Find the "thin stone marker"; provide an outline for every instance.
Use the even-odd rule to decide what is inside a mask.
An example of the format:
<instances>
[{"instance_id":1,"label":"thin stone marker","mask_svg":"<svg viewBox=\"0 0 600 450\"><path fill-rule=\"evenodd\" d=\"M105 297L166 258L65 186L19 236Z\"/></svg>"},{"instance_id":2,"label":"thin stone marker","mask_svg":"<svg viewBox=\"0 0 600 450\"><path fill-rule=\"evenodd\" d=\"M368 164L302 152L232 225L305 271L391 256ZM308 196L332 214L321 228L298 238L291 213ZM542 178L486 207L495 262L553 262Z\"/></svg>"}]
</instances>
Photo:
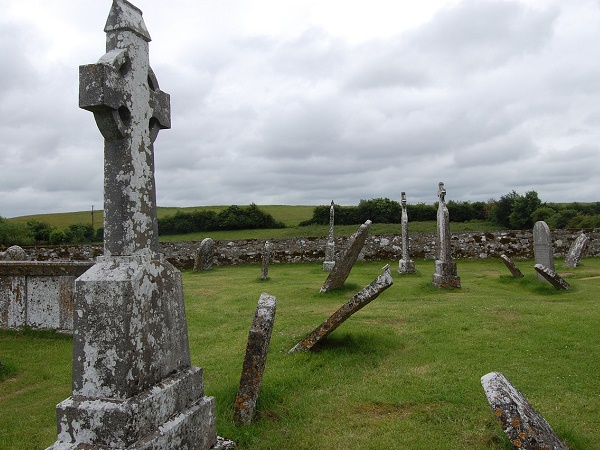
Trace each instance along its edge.
<instances>
[{"instance_id":1,"label":"thin stone marker","mask_svg":"<svg viewBox=\"0 0 600 450\"><path fill-rule=\"evenodd\" d=\"M288 353L293 353L297 351L306 351L311 349L319 342L324 339L336 329L352 315L377 298L379 295L393 284L393 280L388 265L383 268L383 273L379 276L371 283L360 291L326 320L289 351Z\"/></svg>"},{"instance_id":2,"label":"thin stone marker","mask_svg":"<svg viewBox=\"0 0 600 450\"><path fill-rule=\"evenodd\" d=\"M451 240L449 224L449 212L445 202L446 191L443 182L439 182L438 195L439 200L437 216L436 253L435 270L432 282L434 286L442 288L450 287L461 288L460 279L457 275L456 263L451 259Z\"/></svg>"},{"instance_id":3,"label":"thin stone marker","mask_svg":"<svg viewBox=\"0 0 600 450\"><path fill-rule=\"evenodd\" d=\"M332 199L330 207L330 215L329 228L328 241L327 239L325 258L323 264L323 271L331 271L335 265L335 252L334 229L334 202Z\"/></svg>"},{"instance_id":4,"label":"thin stone marker","mask_svg":"<svg viewBox=\"0 0 600 450\"><path fill-rule=\"evenodd\" d=\"M511 384L503 374L498 372L494 372L484 375L481 379L481 383L493 413L500 423L503 430L515 448L526 450L539 450L543 449L566 450L568 449L558 437L550 425L538 411L534 410L523 394Z\"/></svg>"},{"instance_id":5,"label":"thin stone marker","mask_svg":"<svg viewBox=\"0 0 600 450\"><path fill-rule=\"evenodd\" d=\"M523 278L524 276L522 272L521 271L511 259L506 256L507 255L502 254L500 257L513 276L513 277L518 278Z\"/></svg>"},{"instance_id":6,"label":"thin stone marker","mask_svg":"<svg viewBox=\"0 0 600 450\"><path fill-rule=\"evenodd\" d=\"M401 218L402 234L402 257L399 263L399 267L398 272L401 274L407 274L416 273L414 261L410 259L409 254L409 246L408 223L407 206L406 197L406 193L402 191L401 196L402 214Z\"/></svg>"},{"instance_id":7,"label":"thin stone marker","mask_svg":"<svg viewBox=\"0 0 600 450\"><path fill-rule=\"evenodd\" d=\"M252 421L263 377L276 311L276 298L266 293L262 293L259 300L252 325L249 333L244 361L237 395L234 406L234 419L241 424L247 424Z\"/></svg>"},{"instance_id":8,"label":"thin stone marker","mask_svg":"<svg viewBox=\"0 0 600 450\"><path fill-rule=\"evenodd\" d=\"M581 259L587 247L589 239L585 233L581 232L580 234L571 246L567 255L564 262L564 266L567 267L574 268L578 266Z\"/></svg>"},{"instance_id":9,"label":"thin stone marker","mask_svg":"<svg viewBox=\"0 0 600 450\"><path fill-rule=\"evenodd\" d=\"M263 246L262 259L261 280L264 281L268 279L269 264L270 256L270 251L271 245L269 241L265 241L264 248Z\"/></svg>"},{"instance_id":10,"label":"thin stone marker","mask_svg":"<svg viewBox=\"0 0 600 450\"><path fill-rule=\"evenodd\" d=\"M371 223L368 219L350 238L348 243L342 255L338 260L320 290L321 294L343 286L365 243Z\"/></svg>"}]
</instances>

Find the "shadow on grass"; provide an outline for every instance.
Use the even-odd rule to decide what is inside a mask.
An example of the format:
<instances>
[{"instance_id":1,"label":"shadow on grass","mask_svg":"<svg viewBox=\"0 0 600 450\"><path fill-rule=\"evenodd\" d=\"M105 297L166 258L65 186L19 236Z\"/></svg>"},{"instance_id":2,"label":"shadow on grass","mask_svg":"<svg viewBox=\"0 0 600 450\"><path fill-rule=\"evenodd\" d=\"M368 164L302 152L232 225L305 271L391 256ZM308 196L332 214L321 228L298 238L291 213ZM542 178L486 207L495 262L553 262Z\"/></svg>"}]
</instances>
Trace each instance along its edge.
<instances>
[{"instance_id":1,"label":"shadow on grass","mask_svg":"<svg viewBox=\"0 0 600 450\"><path fill-rule=\"evenodd\" d=\"M25 327L15 330L0 330L0 338L4 337L15 338L32 338L43 339L66 340L72 340L72 335L67 333L59 332L55 330L42 330Z\"/></svg>"}]
</instances>

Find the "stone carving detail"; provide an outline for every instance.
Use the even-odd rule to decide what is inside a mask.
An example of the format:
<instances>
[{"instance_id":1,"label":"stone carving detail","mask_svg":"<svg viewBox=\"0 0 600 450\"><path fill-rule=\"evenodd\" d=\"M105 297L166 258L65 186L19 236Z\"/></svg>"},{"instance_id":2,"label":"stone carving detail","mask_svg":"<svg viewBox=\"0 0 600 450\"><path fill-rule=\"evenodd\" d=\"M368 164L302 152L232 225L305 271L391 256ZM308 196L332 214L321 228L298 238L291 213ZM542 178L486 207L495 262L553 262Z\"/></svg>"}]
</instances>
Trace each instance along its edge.
<instances>
[{"instance_id":1,"label":"stone carving detail","mask_svg":"<svg viewBox=\"0 0 600 450\"><path fill-rule=\"evenodd\" d=\"M53 449L73 448L210 449L217 443L214 398L204 396L202 368L191 367L181 275L158 251L153 143L160 129L170 128L170 96L161 91L149 64L149 36L140 10L125 0L114 0L105 28L107 53L95 64L80 67L80 107L92 112L104 139L104 256L75 282L72 396L57 405L58 439Z\"/></svg>"},{"instance_id":2,"label":"stone carving detail","mask_svg":"<svg viewBox=\"0 0 600 450\"><path fill-rule=\"evenodd\" d=\"M329 232L326 247L325 259L323 263L323 271L331 271L335 265L335 252L334 229L334 202L332 199L330 207L330 215Z\"/></svg>"},{"instance_id":3,"label":"stone carving detail","mask_svg":"<svg viewBox=\"0 0 600 450\"><path fill-rule=\"evenodd\" d=\"M582 232L573 243L565 259L564 266L574 268L578 266L581 259L587 248L588 243L589 239L587 235L583 232Z\"/></svg>"},{"instance_id":4,"label":"stone carving detail","mask_svg":"<svg viewBox=\"0 0 600 450\"><path fill-rule=\"evenodd\" d=\"M540 276L546 281L550 283L555 289L560 290L571 290L570 284L559 275L555 271L540 264L535 264L534 268L538 274Z\"/></svg>"},{"instance_id":5,"label":"stone carving detail","mask_svg":"<svg viewBox=\"0 0 600 450\"><path fill-rule=\"evenodd\" d=\"M406 196L405 192L402 192L401 195L402 215L401 220L402 252L402 257L399 262L399 267L398 272L401 274L405 274L416 273L414 261L410 259L409 254L409 245L408 224L408 220L406 200Z\"/></svg>"},{"instance_id":6,"label":"stone carving detail","mask_svg":"<svg viewBox=\"0 0 600 450\"><path fill-rule=\"evenodd\" d=\"M501 424L502 428L515 448L529 450L551 449L556 450L567 450L566 446L556 435L553 429L540 413L533 409L522 393L514 387L504 375L498 372L493 372L482 376L481 382L492 411Z\"/></svg>"},{"instance_id":7,"label":"stone carving detail","mask_svg":"<svg viewBox=\"0 0 600 450\"><path fill-rule=\"evenodd\" d=\"M14 245L7 248L6 252L0 252L0 260L9 261L27 261L27 254L22 247Z\"/></svg>"},{"instance_id":8,"label":"stone carving detail","mask_svg":"<svg viewBox=\"0 0 600 450\"><path fill-rule=\"evenodd\" d=\"M554 256L551 233L547 224L543 221L539 221L534 224L533 232L534 248L534 253L535 263L541 265L554 271L555 269ZM541 281L548 281L545 277L538 273L537 277Z\"/></svg>"},{"instance_id":9,"label":"stone carving detail","mask_svg":"<svg viewBox=\"0 0 600 450\"><path fill-rule=\"evenodd\" d=\"M248 338L245 357L237 395L234 406L234 417L237 422L248 425L252 420L261 385L276 313L276 298L263 292L260 297Z\"/></svg>"},{"instance_id":10,"label":"stone carving detail","mask_svg":"<svg viewBox=\"0 0 600 450\"><path fill-rule=\"evenodd\" d=\"M512 260L505 255L503 253L500 257L513 276L513 277L520 278L524 277L523 273L520 270Z\"/></svg>"},{"instance_id":11,"label":"stone carving detail","mask_svg":"<svg viewBox=\"0 0 600 450\"><path fill-rule=\"evenodd\" d=\"M443 181L439 183L438 196L439 202L438 206L437 219L436 251L435 272L433 276L432 284L437 287L443 288L450 287L461 288L460 279L457 275L456 263L451 259L451 247L449 221L449 214L445 199L446 192Z\"/></svg>"},{"instance_id":12,"label":"stone carving detail","mask_svg":"<svg viewBox=\"0 0 600 450\"><path fill-rule=\"evenodd\" d=\"M269 241L265 241L262 254L262 261L261 280L264 281L268 279L269 264L270 256L270 251L271 245Z\"/></svg>"},{"instance_id":13,"label":"stone carving detail","mask_svg":"<svg viewBox=\"0 0 600 450\"><path fill-rule=\"evenodd\" d=\"M350 238L346 247L327 278L320 290L321 293L327 292L331 290L339 288L343 286L365 243L371 223L368 219Z\"/></svg>"},{"instance_id":14,"label":"stone carving detail","mask_svg":"<svg viewBox=\"0 0 600 450\"><path fill-rule=\"evenodd\" d=\"M201 242L195 256L194 267L193 271L206 271L211 269L213 264L215 247L213 239L209 238L204 238Z\"/></svg>"},{"instance_id":15,"label":"stone carving detail","mask_svg":"<svg viewBox=\"0 0 600 450\"><path fill-rule=\"evenodd\" d=\"M306 351L312 349L314 345L326 338L331 333L336 329L352 315L377 298L379 295L393 284L393 280L388 265L383 268L383 273L371 283L360 291L345 304L289 351L291 353L302 350Z\"/></svg>"}]
</instances>

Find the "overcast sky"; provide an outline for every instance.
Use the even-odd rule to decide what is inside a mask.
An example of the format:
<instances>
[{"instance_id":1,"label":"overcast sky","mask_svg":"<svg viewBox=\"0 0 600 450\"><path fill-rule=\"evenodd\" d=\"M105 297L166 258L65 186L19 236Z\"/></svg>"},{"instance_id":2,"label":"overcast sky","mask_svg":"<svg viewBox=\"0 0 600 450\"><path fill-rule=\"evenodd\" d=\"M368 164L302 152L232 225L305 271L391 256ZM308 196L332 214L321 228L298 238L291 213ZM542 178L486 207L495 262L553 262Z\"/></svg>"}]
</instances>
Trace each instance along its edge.
<instances>
[{"instance_id":1,"label":"overcast sky","mask_svg":"<svg viewBox=\"0 0 600 450\"><path fill-rule=\"evenodd\" d=\"M368 0L136 0L151 36L150 61L162 89L171 95L172 129L161 131L155 143L157 194L159 206L274 204L357 204L360 199L386 197L400 201L400 191L406 191L408 203L435 203L438 181L445 181L448 201L486 201L511 192L537 191L543 201L600 201L600 0ZM103 139L90 112L78 108L78 65L94 63L105 53L105 24L112 0L0 0L0 217L103 208Z\"/></svg>"}]
</instances>

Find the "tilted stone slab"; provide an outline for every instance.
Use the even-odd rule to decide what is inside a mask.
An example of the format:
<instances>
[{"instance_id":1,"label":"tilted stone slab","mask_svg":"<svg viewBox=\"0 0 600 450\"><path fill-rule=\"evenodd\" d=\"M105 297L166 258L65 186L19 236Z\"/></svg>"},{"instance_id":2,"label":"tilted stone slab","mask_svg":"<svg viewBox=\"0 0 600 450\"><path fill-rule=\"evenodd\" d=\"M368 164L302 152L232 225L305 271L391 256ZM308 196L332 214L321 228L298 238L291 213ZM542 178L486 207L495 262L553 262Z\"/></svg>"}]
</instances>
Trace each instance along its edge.
<instances>
[{"instance_id":1,"label":"tilted stone slab","mask_svg":"<svg viewBox=\"0 0 600 450\"><path fill-rule=\"evenodd\" d=\"M539 221L535 223L533 230L534 248L534 258L536 264L540 264L552 270L555 270L554 253L552 242L551 232L547 224L543 221ZM540 274L538 274L538 278L542 281L546 280L546 278Z\"/></svg>"},{"instance_id":2,"label":"tilted stone slab","mask_svg":"<svg viewBox=\"0 0 600 450\"><path fill-rule=\"evenodd\" d=\"M493 413L500 423L502 428L515 448L527 450L539 450L543 449L562 450L568 450L564 444L556 435L553 429L540 413L533 409L523 394L512 385L504 375L498 372L493 372L482 376L481 382Z\"/></svg>"},{"instance_id":3,"label":"tilted stone slab","mask_svg":"<svg viewBox=\"0 0 600 450\"><path fill-rule=\"evenodd\" d=\"M524 277L523 273L520 270L512 260L505 255L503 253L500 257L513 276L513 277L520 278Z\"/></svg>"},{"instance_id":4,"label":"tilted stone slab","mask_svg":"<svg viewBox=\"0 0 600 450\"><path fill-rule=\"evenodd\" d=\"M276 298L263 292L259 300L252 325L249 333L244 361L237 395L234 406L234 417L237 422L247 424L252 421L266 363L269 345L272 333L276 309Z\"/></svg>"},{"instance_id":5,"label":"tilted stone slab","mask_svg":"<svg viewBox=\"0 0 600 450\"><path fill-rule=\"evenodd\" d=\"M368 219L350 238L348 243L343 253L338 260L320 290L321 294L339 288L343 286L365 243L371 223Z\"/></svg>"},{"instance_id":6,"label":"tilted stone slab","mask_svg":"<svg viewBox=\"0 0 600 450\"><path fill-rule=\"evenodd\" d=\"M537 273L545 280L558 290L571 290L570 284L554 271L540 264L536 264L534 267Z\"/></svg>"},{"instance_id":7,"label":"tilted stone slab","mask_svg":"<svg viewBox=\"0 0 600 450\"><path fill-rule=\"evenodd\" d=\"M574 268L578 266L581 259L587 247L589 239L587 235L582 232L573 243L569 250L564 262L564 266Z\"/></svg>"},{"instance_id":8,"label":"tilted stone slab","mask_svg":"<svg viewBox=\"0 0 600 450\"><path fill-rule=\"evenodd\" d=\"M377 298L379 295L393 284L393 280L388 265L383 268L383 273L379 276L371 283L360 291L345 304L289 351L289 353L303 350L308 351L316 344L325 338L336 329L352 315Z\"/></svg>"},{"instance_id":9,"label":"tilted stone slab","mask_svg":"<svg viewBox=\"0 0 600 450\"><path fill-rule=\"evenodd\" d=\"M194 266L194 271L207 271L211 269L213 264L214 257L215 247L213 239L209 238L204 238L200 244L196 254Z\"/></svg>"}]
</instances>

